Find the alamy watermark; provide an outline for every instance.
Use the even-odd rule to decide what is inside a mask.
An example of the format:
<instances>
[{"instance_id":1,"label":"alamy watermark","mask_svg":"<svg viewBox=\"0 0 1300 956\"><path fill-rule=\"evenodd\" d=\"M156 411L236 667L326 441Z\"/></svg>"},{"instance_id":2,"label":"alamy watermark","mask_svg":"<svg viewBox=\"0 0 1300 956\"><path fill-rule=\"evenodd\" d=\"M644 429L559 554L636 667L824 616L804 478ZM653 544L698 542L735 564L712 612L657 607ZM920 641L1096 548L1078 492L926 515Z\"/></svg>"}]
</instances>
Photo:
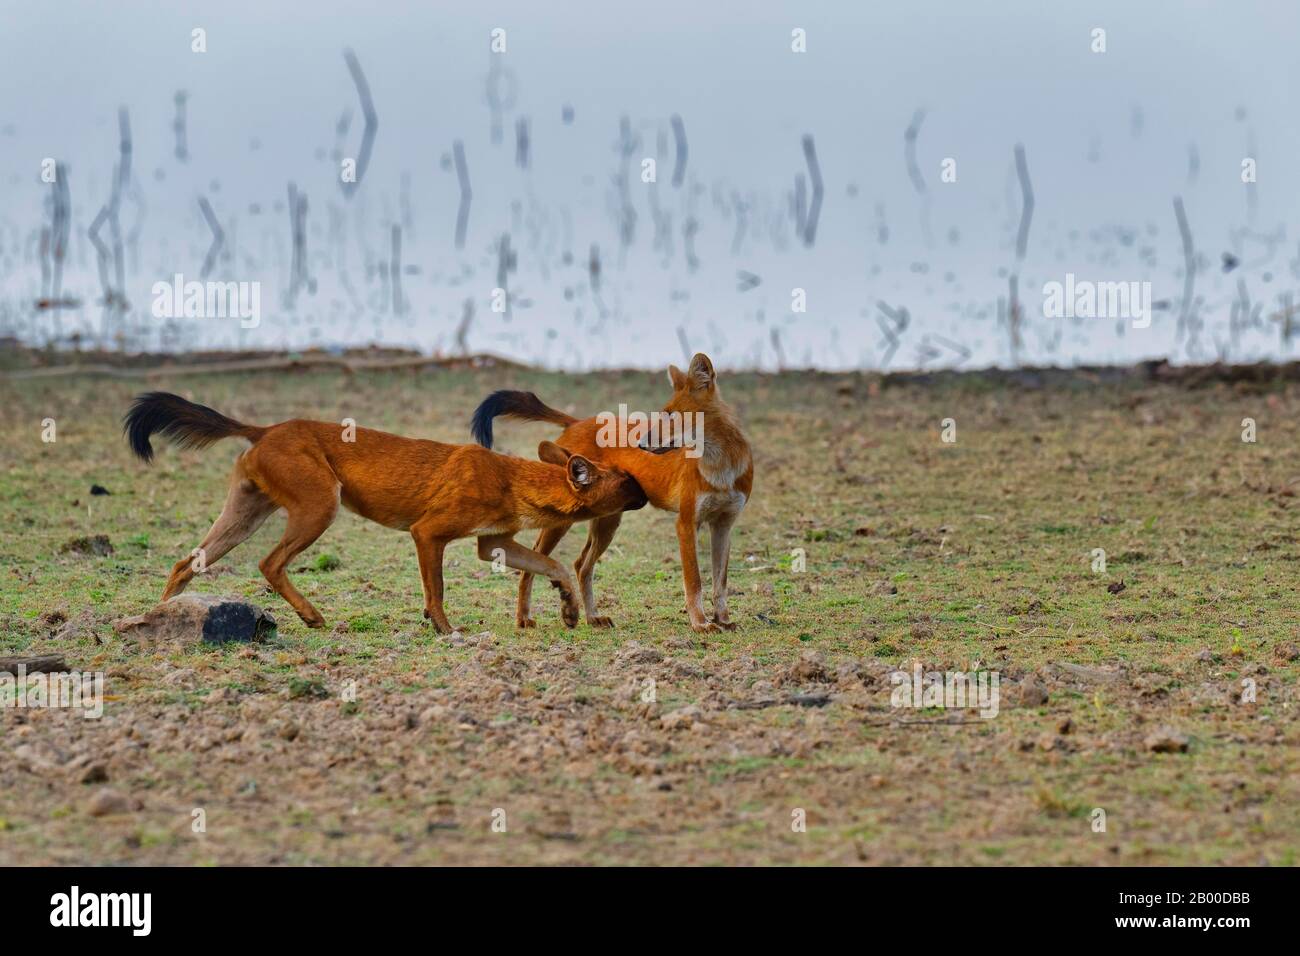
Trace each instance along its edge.
<instances>
[{"instance_id":1,"label":"alamy watermark","mask_svg":"<svg viewBox=\"0 0 1300 956\"><path fill-rule=\"evenodd\" d=\"M901 670L890 673L890 682L894 688L891 694L891 707L921 709L930 708L953 709L978 709L979 717L987 719L996 717L999 711L1000 688L1000 673L996 671L923 671L920 662L914 664L911 673Z\"/></svg>"},{"instance_id":2,"label":"alamy watermark","mask_svg":"<svg viewBox=\"0 0 1300 956\"><path fill-rule=\"evenodd\" d=\"M171 283L160 281L152 285L152 315L156 318L238 318L242 329L257 328L260 324L260 281L185 281L184 275L177 273Z\"/></svg>"},{"instance_id":3,"label":"alamy watermark","mask_svg":"<svg viewBox=\"0 0 1300 956\"><path fill-rule=\"evenodd\" d=\"M104 700L104 672L39 672L28 675L25 664L19 662L16 673L0 672L0 708L66 708L81 709L83 718L94 719L102 717Z\"/></svg>"},{"instance_id":4,"label":"alamy watermark","mask_svg":"<svg viewBox=\"0 0 1300 956\"><path fill-rule=\"evenodd\" d=\"M1065 282L1050 281L1043 285L1043 315L1048 318L1098 318L1131 320L1133 329L1144 329L1150 327L1152 316L1151 283L1146 281L1095 282L1088 280L1077 280L1074 273L1066 273Z\"/></svg>"},{"instance_id":5,"label":"alamy watermark","mask_svg":"<svg viewBox=\"0 0 1300 956\"><path fill-rule=\"evenodd\" d=\"M703 411L687 412L671 412L657 411L649 413L638 411L629 412L626 404L619 404L617 413L605 411L596 416L598 427L595 444L600 448L639 447L653 450L668 447L683 447L687 458L698 458L702 456L704 447L704 415Z\"/></svg>"},{"instance_id":6,"label":"alamy watermark","mask_svg":"<svg viewBox=\"0 0 1300 956\"><path fill-rule=\"evenodd\" d=\"M152 894L147 892L98 893L81 891L79 886L74 884L67 893L56 893L50 897L51 910L49 920L52 927L129 927L135 937L150 936L151 922Z\"/></svg>"}]
</instances>

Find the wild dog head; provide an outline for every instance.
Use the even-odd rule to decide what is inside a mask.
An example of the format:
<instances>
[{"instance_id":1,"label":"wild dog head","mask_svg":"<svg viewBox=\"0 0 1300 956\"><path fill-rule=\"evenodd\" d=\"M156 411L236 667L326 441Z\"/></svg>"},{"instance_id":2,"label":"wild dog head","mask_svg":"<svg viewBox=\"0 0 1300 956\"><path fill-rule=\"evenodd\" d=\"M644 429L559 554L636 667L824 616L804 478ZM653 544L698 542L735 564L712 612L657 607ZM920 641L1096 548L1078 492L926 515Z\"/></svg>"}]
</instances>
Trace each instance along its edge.
<instances>
[{"instance_id":1,"label":"wild dog head","mask_svg":"<svg viewBox=\"0 0 1300 956\"><path fill-rule=\"evenodd\" d=\"M704 353L695 353L685 373L673 364L668 367L668 377L674 392L661 413L659 447L652 450L661 452L670 447L697 446L702 443L704 423L710 415L720 410L721 398L711 360Z\"/></svg>"},{"instance_id":2,"label":"wild dog head","mask_svg":"<svg viewBox=\"0 0 1300 956\"><path fill-rule=\"evenodd\" d=\"M568 486L577 500L580 512L593 517L642 508L647 504L647 496L635 478L618 467L602 467L580 455L573 454L551 441L542 441L538 448L538 457L541 461L565 467Z\"/></svg>"}]
</instances>

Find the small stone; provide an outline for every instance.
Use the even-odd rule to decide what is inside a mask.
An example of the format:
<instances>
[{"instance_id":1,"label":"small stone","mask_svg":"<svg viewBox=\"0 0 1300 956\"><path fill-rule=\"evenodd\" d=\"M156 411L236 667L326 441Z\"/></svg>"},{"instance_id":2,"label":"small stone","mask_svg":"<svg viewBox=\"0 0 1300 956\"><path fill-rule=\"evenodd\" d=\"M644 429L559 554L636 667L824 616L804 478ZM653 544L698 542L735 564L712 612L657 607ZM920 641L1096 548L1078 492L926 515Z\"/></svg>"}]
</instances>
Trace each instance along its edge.
<instances>
[{"instance_id":1,"label":"small stone","mask_svg":"<svg viewBox=\"0 0 1300 956\"><path fill-rule=\"evenodd\" d=\"M1018 701L1021 706L1029 707L1040 706L1047 703L1049 699L1048 693L1044 687L1033 679L1026 679L1019 684Z\"/></svg>"},{"instance_id":2,"label":"small stone","mask_svg":"<svg viewBox=\"0 0 1300 956\"><path fill-rule=\"evenodd\" d=\"M1300 648L1295 643L1289 642L1276 645L1275 652L1276 656L1282 660L1287 661L1294 661L1300 658Z\"/></svg>"},{"instance_id":3,"label":"small stone","mask_svg":"<svg viewBox=\"0 0 1300 956\"><path fill-rule=\"evenodd\" d=\"M1162 726L1151 732L1145 739L1147 749L1159 753L1182 753L1188 751L1189 741L1187 736L1176 730L1167 726Z\"/></svg>"},{"instance_id":4,"label":"small stone","mask_svg":"<svg viewBox=\"0 0 1300 956\"><path fill-rule=\"evenodd\" d=\"M615 660L618 665L644 665L657 663L663 660L663 654L656 648L643 645L635 640L629 640L620 650L616 656Z\"/></svg>"},{"instance_id":5,"label":"small stone","mask_svg":"<svg viewBox=\"0 0 1300 956\"><path fill-rule=\"evenodd\" d=\"M106 765L103 763L98 762L90 764L84 768L79 778L79 782L83 784L105 783L109 780L109 776Z\"/></svg>"},{"instance_id":6,"label":"small stone","mask_svg":"<svg viewBox=\"0 0 1300 956\"><path fill-rule=\"evenodd\" d=\"M87 811L91 817L101 817L109 815L128 812L130 806L126 797L120 793L111 789L105 788L97 791L91 798L87 806Z\"/></svg>"},{"instance_id":7,"label":"small stone","mask_svg":"<svg viewBox=\"0 0 1300 956\"><path fill-rule=\"evenodd\" d=\"M691 705L671 712L660 718L660 725L662 729L673 731L692 728L701 720L702 712L698 706Z\"/></svg>"},{"instance_id":8,"label":"small stone","mask_svg":"<svg viewBox=\"0 0 1300 956\"><path fill-rule=\"evenodd\" d=\"M1058 722L1057 729L1061 735L1067 735L1073 732L1075 725L1071 717L1066 717Z\"/></svg>"},{"instance_id":9,"label":"small stone","mask_svg":"<svg viewBox=\"0 0 1300 956\"><path fill-rule=\"evenodd\" d=\"M449 708L440 704L436 704L424 709L420 714L419 719L420 723L426 725L438 723L447 717L450 712Z\"/></svg>"},{"instance_id":10,"label":"small stone","mask_svg":"<svg viewBox=\"0 0 1300 956\"><path fill-rule=\"evenodd\" d=\"M1057 662L1053 664L1055 669L1064 673L1077 680L1090 684L1103 683L1111 683L1119 681L1123 678L1123 673L1117 668L1101 668L1075 664L1068 662Z\"/></svg>"}]
</instances>

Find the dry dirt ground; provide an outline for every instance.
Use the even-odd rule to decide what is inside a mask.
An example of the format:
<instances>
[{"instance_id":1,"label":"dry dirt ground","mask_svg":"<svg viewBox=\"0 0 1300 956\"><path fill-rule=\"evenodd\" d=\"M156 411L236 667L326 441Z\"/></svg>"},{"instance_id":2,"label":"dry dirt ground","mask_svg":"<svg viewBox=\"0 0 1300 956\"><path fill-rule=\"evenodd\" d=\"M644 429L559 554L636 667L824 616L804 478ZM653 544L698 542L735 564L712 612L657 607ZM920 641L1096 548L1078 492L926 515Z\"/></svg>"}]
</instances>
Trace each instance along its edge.
<instances>
[{"instance_id":1,"label":"dry dirt ground","mask_svg":"<svg viewBox=\"0 0 1300 956\"><path fill-rule=\"evenodd\" d=\"M0 709L0 863L351 864L505 863L662 864L1295 864L1300 833L1299 694L1300 392L1295 385L1182 387L1072 375L1043 386L978 376L927 383L851 375L723 376L724 391L742 415L756 452L756 491L733 536L731 602L740 630L701 637L687 628L671 514L631 513L597 573L597 592L616 629L563 628L554 591L540 586L536 631L513 628L514 578L478 561L468 540L449 548L447 608L460 633L440 638L424 623L414 549L408 537L345 514L296 564L293 579L330 620L326 631L308 631L256 571L284 524L277 516L192 588L244 597L270 609L280 626L268 644L172 655L147 654L116 636L112 624L155 603L171 564L194 548L219 509L238 440L197 452L163 447L152 467L130 458L118 422L134 392L165 387L254 423L305 416L463 442L471 409L493 387L524 387L573 412L660 407L668 392L662 374L566 375L501 370L267 373L130 379L0 379L0 654L64 654L71 668L104 672L108 699L100 720L65 709ZM891 672L919 661L926 670L998 672L1001 706L989 720L963 709L891 707ZM500 446L528 456L551 428L499 422ZM105 534L112 553L80 553L73 541ZM570 562L583 541L576 529L559 551ZM1243 418L1256 421L1257 442L1242 442ZM43 419L55 419L56 441L42 441ZM945 418L955 419L956 442L942 441Z\"/></svg>"}]
</instances>

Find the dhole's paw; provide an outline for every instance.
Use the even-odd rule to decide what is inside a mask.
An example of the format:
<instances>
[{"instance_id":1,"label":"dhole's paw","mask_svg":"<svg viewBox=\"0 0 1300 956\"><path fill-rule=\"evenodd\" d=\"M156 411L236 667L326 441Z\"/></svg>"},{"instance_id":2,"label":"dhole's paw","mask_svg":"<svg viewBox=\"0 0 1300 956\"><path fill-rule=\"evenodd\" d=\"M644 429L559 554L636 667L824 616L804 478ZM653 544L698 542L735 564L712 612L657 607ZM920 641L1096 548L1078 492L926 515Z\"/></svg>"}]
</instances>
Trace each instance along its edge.
<instances>
[{"instance_id":1,"label":"dhole's paw","mask_svg":"<svg viewBox=\"0 0 1300 956\"><path fill-rule=\"evenodd\" d=\"M611 618L607 616L594 616L587 619L589 626L596 628L613 628L614 624Z\"/></svg>"},{"instance_id":2,"label":"dhole's paw","mask_svg":"<svg viewBox=\"0 0 1300 956\"><path fill-rule=\"evenodd\" d=\"M562 602L561 613L563 622L566 627L571 628L576 627L579 620L580 614L578 605L572 591L565 589L560 590Z\"/></svg>"},{"instance_id":3,"label":"dhole's paw","mask_svg":"<svg viewBox=\"0 0 1300 956\"><path fill-rule=\"evenodd\" d=\"M517 618L516 624L519 629L536 628L536 621L530 617L526 617L522 618Z\"/></svg>"},{"instance_id":4,"label":"dhole's paw","mask_svg":"<svg viewBox=\"0 0 1300 956\"><path fill-rule=\"evenodd\" d=\"M313 617L305 615L299 615L307 627L317 629L324 628L326 624L325 619L318 614Z\"/></svg>"},{"instance_id":5,"label":"dhole's paw","mask_svg":"<svg viewBox=\"0 0 1300 956\"><path fill-rule=\"evenodd\" d=\"M715 618L711 621L721 629L727 631L733 631L737 629L737 625L734 621Z\"/></svg>"},{"instance_id":6,"label":"dhole's paw","mask_svg":"<svg viewBox=\"0 0 1300 956\"><path fill-rule=\"evenodd\" d=\"M445 624L439 623L435 618L427 607L423 612L423 616L428 619L434 628L436 633L443 635L452 634L456 629L451 626L449 622Z\"/></svg>"},{"instance_id":7,"label":"dhole's paw","mask_svg":"<svg viewBox=\"0 0 1300 956\"><path fill-rule=\"evenodd\" d=\"M711 621L707 621L699 623L692 623L692 629L697 633L717 633L721 630L716 623Z\"/></svg>"}]
</instances>

